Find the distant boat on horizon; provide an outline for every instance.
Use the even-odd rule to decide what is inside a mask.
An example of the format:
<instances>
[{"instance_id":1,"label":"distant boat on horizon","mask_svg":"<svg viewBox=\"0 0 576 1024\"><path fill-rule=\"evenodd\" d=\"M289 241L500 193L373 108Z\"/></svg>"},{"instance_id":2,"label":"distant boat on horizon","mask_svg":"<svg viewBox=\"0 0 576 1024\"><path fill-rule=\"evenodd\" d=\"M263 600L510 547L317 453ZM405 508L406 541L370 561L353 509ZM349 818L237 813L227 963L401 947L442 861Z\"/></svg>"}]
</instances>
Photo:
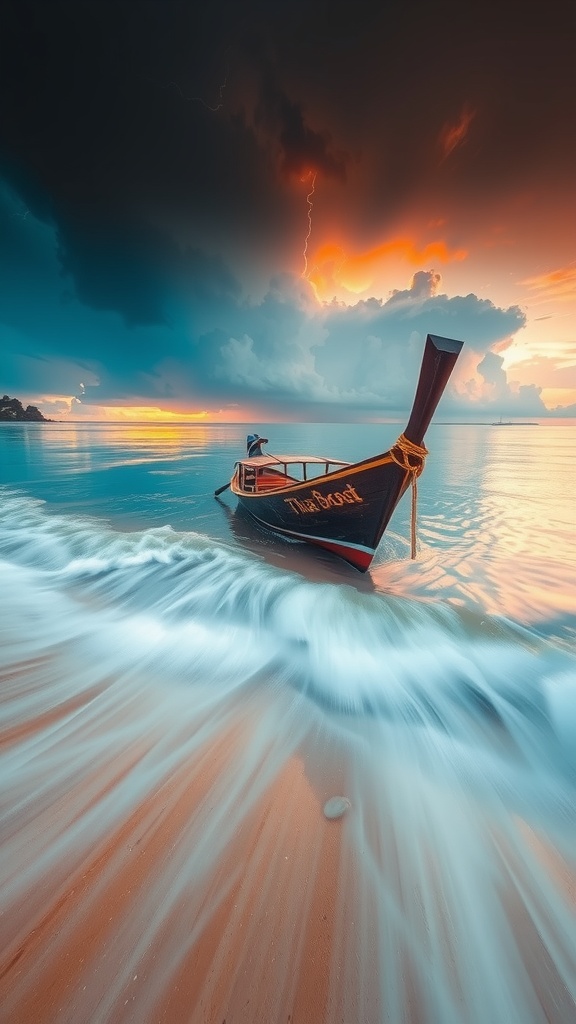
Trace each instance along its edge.
<instances>
[{"instance_id":1,"label":"distant boat on horizon","mask_svg":"<svg viewBox=\"0 0 576 1024\"><path fill-rule=\"evenodd\" d=\"M517 426L528 425L540 425L534 421L505 421L500 417L499 421L492 422L491 425L494 426L508 426L513 425Z\"/></svg>"}]
</instances>

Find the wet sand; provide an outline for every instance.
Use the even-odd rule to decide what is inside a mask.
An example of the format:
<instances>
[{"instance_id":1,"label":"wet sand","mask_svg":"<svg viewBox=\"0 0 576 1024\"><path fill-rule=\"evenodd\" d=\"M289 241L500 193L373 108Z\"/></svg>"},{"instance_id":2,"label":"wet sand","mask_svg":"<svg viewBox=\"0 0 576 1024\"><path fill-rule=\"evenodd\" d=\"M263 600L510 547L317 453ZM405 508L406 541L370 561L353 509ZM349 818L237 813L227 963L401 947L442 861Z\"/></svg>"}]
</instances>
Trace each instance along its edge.
<instances>
[{"instance_id":1,"label":"wet sand","mask_svg":"<svg viewBox=\"0 0 576 1024\"><path fill-rule=\"evenodd\" d=\"M13 821L13 834L24 833L20 861L12 865L15 876L29 875L29 882L0 918L1 977L0 1000L5 1020L22 1024L48 1024L52 1022L126 1024L224 1024L328 1024L361 1020L367 1024L399 1020L419 1024L440 1019L427 1003L414 954L407 939L393 951L402 971L387 1008L381 987L386 936L378 924L378 882L365 871L368 863L399 898L409 921L413 908L405 883L392 821L388 842L366 808L365 840L370 851L355 849L349 833L357 812L354 802L341 819L328 821L322 811L326 799L353 790L340 750L307 739L287 758L272 759L265 782L234 789L233 781L249 745L262 745L261 761L266 763L275 742L268 732L264 743L257 723L270 709L270 697L256 692L230 703L224 724L214 731L211 711L194 719L194 732L208 736L139 798L131 797L125 812L101 827L94 818L94 844L75 842L74 831L80 813L86 821L113 788L122 802L121 780L142 769L161 735L149 729L123 750L117 750L106 779L99 764L79 781L68 777L61 796L44 808L40 794ZM515 942L526 964L539 965L532 978L545 1021L568 1023L574 1006L517 890L512 887L502 897L509 921L515 924ZM69 739L87 741L95 723L87 716L94 694L92 690L72 708L67 701L22 729L4 733L3 745L29 742L32 759L45 731L78 717ZM431 849L425 853L428 873L435 879L438 921L444 920L445 930L436 940L456 992L459 982L440 865ZM573 871L520 820L518 828L574 910ZM60 837L61 859L43 864L49 830L52 844ZM189 738L186 727L178 738L183 750ZM462 1006L462 1022L477 1019ZM21 692L28 689L24 673Z\"/></svg>"},{"instance_id":2,"label":"wet sand","mask_svg":"<svg viewBox=\"0 0 576 1024\"><path fill-rule=\"evenodd\" d=\"M298 753L279 766L276 777L244 807L237 826L224 842L204 842L210 821L222 803L246 746L255 740L250 715L239 705L233 711L236 723L210 739L175 769L157 790L136 804L120 825L103 836L97 827L94 846L80 854L72 839L73 821L64 808L78 802L87 817L104 795L96 773L81 780L82 795L69 788L64 798L43 810L39 798L32 812L12 827L26 831L26 852L14 872L30 871L33 885L3 914L0 925L1 972L0 1001L8 1020L23 1024L54 1021L167 1022L307 1022L339 1019L328 997L336 991L340 965L333 958L337 892L342 883L342 837L347 817L329 822L322 813L323 802L341 790L343 779L317 768L313 787ZM4 744L31 741L72 713L68 702L36 722L4 733ZM46 831L62 809L63 860L45 874L38 862ZM156 738L148 733L137 746L115 754L113 772L105 785L112 787L144 757ZM204 723L198 719L194 728L200 732Z\"/></svg>"}]
</instances>

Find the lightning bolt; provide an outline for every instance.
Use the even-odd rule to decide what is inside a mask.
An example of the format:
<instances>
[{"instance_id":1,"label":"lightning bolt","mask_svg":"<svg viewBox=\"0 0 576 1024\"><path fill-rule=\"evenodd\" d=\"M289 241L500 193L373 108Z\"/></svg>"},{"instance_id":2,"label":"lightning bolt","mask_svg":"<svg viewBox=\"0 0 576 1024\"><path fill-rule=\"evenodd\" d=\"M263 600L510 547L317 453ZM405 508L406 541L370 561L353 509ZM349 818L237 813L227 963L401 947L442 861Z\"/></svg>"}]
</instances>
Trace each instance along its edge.
<instances>
[{"instance_id":1,"label":"lightning bolt","mask_svg":"<svg viewBox=\"0 0 576 1024\"><path fill-rule=\"evenodd\" d=\"M174 82L169 84L174 85L179 91L182 98L191 102L199 102L208 110L215 113L223 107L223 95L227 85L228 74L228 70L226 70L223 81L219 88L219 102L215 105L211 105L204 100L201 96L195 96L189 97L185 96L179 86Z\"/></svg>"},{"instance_id":2,"label":"lightning bolt","mask_svg":"<svg viewBox=\"0 0 576 1024\"><path fill-rule=\"evenodd\" d=\"M227 85L228 74L228 70L226 70L223 82L220 86L219 91L219 99L220 101L216 107L207 107L211 110L216 110L220 109L223 105L223 95Z\"/></svg>"},{"instance_id":3,"label":"lightning bolt","mask_svg":"<svg viewBox=\"0 0 576 1024\"><path fill-rule=\"evenodd\" d=\"M313 203L312 198L314 195L317 172L310 171L305 177L300 180L304 181L311 178L311 189L307 195L307 201L308 209L307 214L308 224L308 228L304 243L303 255L304 263L304 267L301 277L308 278L308 259L307 255L308 249L308 245L312 230L312 217Z\"/></svg>"},{"instance_id":4,"label":"lightning bolt","mask_svg":"<svg viewBox=\"0 0 576 1024\"><path fill-rule=\"evenodd\" d=\"M186 95L180 85L174 80L168 82L164 84L157 82L150 78L146 79L164 90L172 89L176 91L185 102L196 103L200 103L208 110L212 112L216 112L224 107L224 94L228 81L228 68L226 68L225 74L222 83L219 87L219 100L217 104L213 105L209 104L203 97Z\"/></svg>"}]
</instances>

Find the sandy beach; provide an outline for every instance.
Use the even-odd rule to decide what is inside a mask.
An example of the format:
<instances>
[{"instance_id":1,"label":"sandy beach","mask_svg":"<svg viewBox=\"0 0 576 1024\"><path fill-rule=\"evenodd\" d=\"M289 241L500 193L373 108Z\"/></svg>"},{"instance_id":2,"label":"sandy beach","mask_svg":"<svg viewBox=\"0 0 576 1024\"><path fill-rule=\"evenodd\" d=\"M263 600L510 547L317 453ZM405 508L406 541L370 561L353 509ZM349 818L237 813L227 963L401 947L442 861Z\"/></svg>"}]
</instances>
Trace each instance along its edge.
<instances>
[{"instance_id":1,"label":"sandy beach","mask_svg":"<svg viewBox=\"0 0 576 1024\"><path fill-rule=\"evenodd\" d=\"M437 887L432 894L404 892L405 876L392 820L386 842L378 825L379 810L357 806L343 751L306 737L288 757L271 730L261 728L278 700L254 689L215 714L213 708L195 717L193 735L188 725L172 730L180 752L177 762L157 756L162 731L151 730L146 699L137 701L141 735L136 739L134 699L128 700L123 726L135 740L85 769L80 779L69 774L47 794L12 793L14 811L8 843L19 853L12 861L13 902L4 909L0 925L1 965L0 998L5 1019L23 1024L82 1022L196 1024L329 1024L360 1020L368 1024L397 1019L415 1024L438 1019L422 984L418 945L412 946L404 929L404 942L389 950L379 907L383 887L398 896L396 910L403 910L416 938L427 917L439 927L436 955L446 956L447 976L458 991L459 971L442 871L432 850L421 851ZM511 878L501 899L546 1020L569 1022L572 1002ZM93 688L80 701L68 702L3 735L3 750L26 743L34 761L52 734L73 751L94 737ZM547 880L574 912L574 870L520 821L525 850L534 850ZM383 1002L382 963L390 954L401 969L387 1007ZM322 809L329 796L352 794L351 806L339 820L327 820ZM136 771L141 777L151 756L156 766L154 786L147 780L139 795L125 787ZM14 693L29 695L35 677L22 670L5 681ZM103 820L99 813L113 789L124 810ZM361 815L366 818L364 836L370 851L356 847L352 835ZM98 694L113 693L114 683L108 679ZM259 751L243 768L247 749ZM516 879L522 879L526 865L518 864Z\"/></svg>"},{"instance_id":2,"label":"sandy beach","mask_svg":"<svg viewBox=\"0 0 576 1024\"><path fill-rule=\"evenodd\" d=\"M221 810L243 750L255 739L249 716L256 711L252 700L249 713L239 705L229 710L236 723L205 742L144 799L137 800L123 821L103 834L99 828L80 854L73 849L72 835L78 813L89 818L109 789L148 755L154 736L115 754L107 779L88 773L79 784L69 779L65 793L44 809L40 799L12 825L21 856L13 864L15 876L29 873L34 882L4 911L0 928L1 966L0 1001L10 1021L160 1021L175 1022L320 1021L338 1018L330 1004L341 967L333 960L337 897L343 870L341 844L345 818L329 822L322 813L323 802L345 785L341 773L319 770L313 786L297 753L277 769L277 774L245 803L237 829L222 828ZM81 710L69 702L36 720L5 732L4 747L24 741L32 745ZM52 832L67 850L45 874L39 861L46 834ZM21 693L28 688L23 672L17 681ZM212 819L225 834L224 842L217 839ZM199 720L195 724L198 731L211 726Z\"/></svg>"}]
</instances>

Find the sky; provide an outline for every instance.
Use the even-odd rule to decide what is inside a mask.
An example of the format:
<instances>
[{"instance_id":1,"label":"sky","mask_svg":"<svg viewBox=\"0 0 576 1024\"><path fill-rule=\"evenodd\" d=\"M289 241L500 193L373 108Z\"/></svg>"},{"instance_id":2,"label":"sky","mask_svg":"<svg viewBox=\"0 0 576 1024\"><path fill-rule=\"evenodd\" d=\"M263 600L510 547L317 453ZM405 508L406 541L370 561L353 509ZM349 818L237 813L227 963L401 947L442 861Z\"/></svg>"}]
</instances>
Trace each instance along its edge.
<instances>
[{"instance_id":1,"label":"sky","mask_svg":"<svg viewBox=\"0 0 576 1024\"><path fill-rule=\"evenodd\" d=\"M187 419L211 422L374 421L403 415L410 408L426 333L459 338L466 343L441 405L441 419L576 417L576 6L569 0L532 5L511 0L352 2L225 1L201 6L194 0L3 0L0 10L0 390L60 420Z\"/></svg>"}]
</instances>

